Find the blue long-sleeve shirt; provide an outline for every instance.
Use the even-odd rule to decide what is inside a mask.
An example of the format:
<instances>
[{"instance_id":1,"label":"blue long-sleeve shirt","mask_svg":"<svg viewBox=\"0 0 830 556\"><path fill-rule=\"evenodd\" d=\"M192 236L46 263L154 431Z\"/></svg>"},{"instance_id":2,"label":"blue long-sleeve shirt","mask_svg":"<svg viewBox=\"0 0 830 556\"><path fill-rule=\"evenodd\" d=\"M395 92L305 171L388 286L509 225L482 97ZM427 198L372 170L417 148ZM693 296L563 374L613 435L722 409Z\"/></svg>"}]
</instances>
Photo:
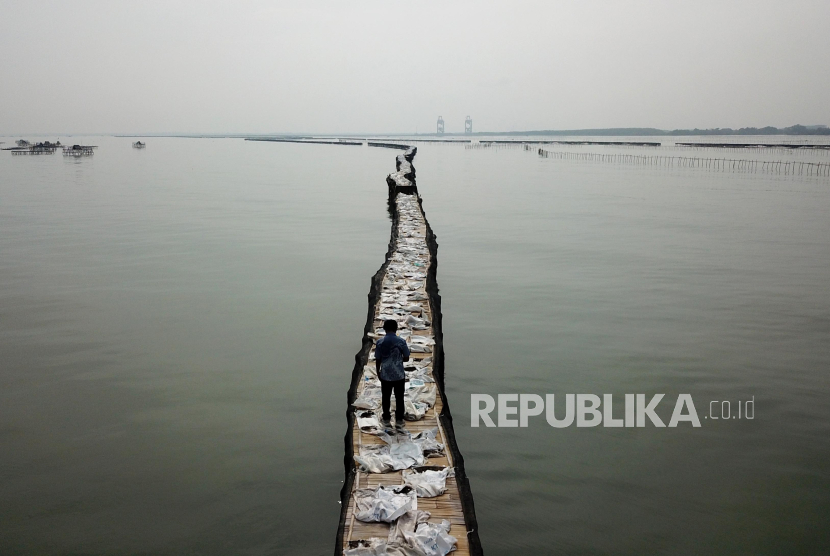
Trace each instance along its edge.
<instances>
[{"instance_id":1,"label":"blue long-sleeve shirt","mask_svg":"<svg viewBox=\"0 0 830 556\"><path fill-rule=\"evenodd\" d=\"M376 346L375 357L378 362L378 375L381 380L390 381L405 380L405 374L403 362L409 359L410 355L410 351L405 340L393 333L386 335L378 341ZM383 368L383 360L389 356L394 348L399 350L401 355L401 362L391 367Z\"/></svg>"}]
</instances>

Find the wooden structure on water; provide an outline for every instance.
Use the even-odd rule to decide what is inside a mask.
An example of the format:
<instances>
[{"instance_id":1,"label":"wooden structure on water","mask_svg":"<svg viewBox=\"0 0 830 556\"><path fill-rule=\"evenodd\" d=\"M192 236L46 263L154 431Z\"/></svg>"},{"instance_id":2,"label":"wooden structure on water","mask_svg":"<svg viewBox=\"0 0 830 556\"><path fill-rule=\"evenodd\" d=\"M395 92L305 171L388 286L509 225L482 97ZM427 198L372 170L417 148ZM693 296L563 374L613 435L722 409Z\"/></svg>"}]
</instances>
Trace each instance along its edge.
<instances>
[{"instance_id":1,"label":"wooden structure on water","mask_svg":"<svg viewBox=\"0 0 830 556\"><path fill-rule=\"evenodd\" d=\"M362 146L364 142L359 142L352 140L332 140L328 141L300 138L268 138L250 137L244 139L247 141L259 141L270 142L293 143L319 144L334 145Z\"/></svg>"},{"instance_id":2,"label":"wooden structure on water","mask_svg":"<svg viewBox=\"0 0 830 556\"><path fill-rule=\"evenodd\" d=\"M56 148L48 148L32 146L31 147L10 149L12 155L50 155L56 153Z\"/></svg>"},{"instance_id":3,"label":"wooden structure on water","mask_svg":"<svg viewBox=\"0 0 830 556\"><path fill-rule=\"evenodd\" d=\"M376 144L372 146L408 150L397 157L397 171L387 178L392 229L386 260L373 278L369 296L369 307L362 348L355 357L355 365L348 397L345 467L346 477L341 494L341 517L336 540L335 555L342 556L344 552L380 540L385 541L390 533L390 523L364 522L356 518L355 492L361 489L404 485L403 471L372 472L361 466L354 457L384 444L386 440L376 435L365 432L358 426L355 409L352 405L364 392L374 365L374 345L389 308L388 301L396 296L402 279L400 271L390 271L390 263L403 260L402 252L418 251L427 254L422 260L423 278L405 281L404 289L412 298L422 300L420 313L415 313L425 323L421 329L414 327L409 331L411 344L431 345L429 352L412 352L408 368L417 368L436 384L435 404L428 408L421 419L407 422L406 426L409 436L435 430L437 440L444 446L443 453L428 459L424 468L436 470L451 468L456 476L447 478L445 492L439 496L417 499L417 510L430 512L429 522L436 523L446 520L450 525L449 535L456 538L454 556L482 555L472 496L462 457L456 445L452 419L444 389L444 364L441 303L436 281L437 263L437 241L425 217L415 183L415 171L411 163L417 149L395 144Z\"/></svg>"},{"instance_id":4,"label":"wooden structure on water","mask_svg":"<svg viewBox=\"0 0 830 556\"><path fill-rule=\"evenodd\" d=\"M80 145L65 146L63 149L63 155L66 156L78 157L91 156L94 154L94 150L98 146L92 146Z\"/></svg>"},{"instance_id":5,"label":"wooden structure on water","mask_svg":"<svg viewBox=\"0 0 830 556\"><path fill-rule=\"evenodd\" d=\"M61 142L52 143L48 141L31 144L30 142L21 139L16 142L17 146L3 149L9 151L14 155L49 155L54 154L57 149L61 146Z\"/></svg>"},{"instance_id":6,"label":"wooden structure on water","mask_svg":"<svg viewBox=\"0 0 830 556\"><path fill-rule=\"evenodd\" d=\"M374 142L370 141L366 143L371 147L376 147L396 149L405 150L405 151L410 149L410 145L396 143Z\"/></svg>"},{"instance_id":7,"label":"wooden structure on water","mask_svg":"<svg viewBox=\"0 0 830 556\"><path fill-rule=\"evenodd\" d=\"M437 241L425 216L415 182L415 171L412 162L417 149L404 144L367 141L368 146L406 151L396 157L396 171L388 176L388 208L392 221L391 235L384 263L371 280L368 311L360 351L356 354L347 399L347 430L344 440L344 484L341 490L341 513L335 543L335 556L347 554L386 554L384 545L390 538L390 529L399 532L407 527L396 518L393 522L361 521L355 492L382 487L405 487L405 474L427 471L447 474L444 492L434 496L416 497L417 507L405 513L417 534L423 524L427 530L449 530L443 540L454 536L454 556L482 555L473 500L462 457L456 442L452 419L444 387L444 360L441 303L437 285ZM406 432L386 434L380 426L380 402L374 365L375 341L381 336L383 321L391 317L404 325L399 329L400 337L407 337L413 354L405 366L407 373L407 419ZM372 472L372 465L364 467L365 456L378 453L375 448L412 445L419 434L431 439L430 449L416 449L422 461L405 467L393 466ZM338 145L363 145L347 141L317 141L304 138L251 138L245 140ZM410 388L425 389L427 402L417 401ZM375 406L368 410L354 406L374 400ZM409 545L406 554L422 554ZM417 302L402 305L401 298ZM377 426L363 429L370 420ZM409 414L410 405L417 413Z\"/></svg>"},{"instance_id":8,"label":"wooden structure on water","mask_svg":"<svg viewBox=\"0 0 830 556\"><path fill-rule=\"evenodd\" d=\"M59 142L53 143L47 141L41 143L31 144L27 141L23 140L16 141L20 146L2 149L10 151L14 155L49 155L53 154L61 147L64 156L78 157L93 156L94 150L98 146L84 145L63 145Z\"/></svg>"},{"instance_id":9,"label":"wooden structure on water","mask_svg":"<svg viewBox=\"0 0 830 556\"><path fill-rule=\"evenodd\" d=\"M449 143L468 144L473 141L470 139L436 139L414 138L407 138L406 140L409 142L432 143Z\"/></svg>"}]
</instances>

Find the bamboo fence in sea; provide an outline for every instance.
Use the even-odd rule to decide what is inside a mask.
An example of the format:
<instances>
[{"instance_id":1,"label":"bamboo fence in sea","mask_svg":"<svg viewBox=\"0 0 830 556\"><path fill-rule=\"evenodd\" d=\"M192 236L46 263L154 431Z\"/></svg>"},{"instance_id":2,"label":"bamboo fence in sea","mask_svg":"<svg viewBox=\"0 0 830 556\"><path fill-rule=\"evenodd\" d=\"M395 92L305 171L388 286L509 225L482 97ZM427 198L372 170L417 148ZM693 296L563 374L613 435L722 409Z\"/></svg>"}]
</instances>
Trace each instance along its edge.
<instances>
[{"instance_id":1,"label":"bamboo fence in sea","mask_svg":"<svg viewBox=\"0 0 830 556\"><path fill-rule=\"evenodd\" d=\"M562 160L644 165L671 167L708 169L718 171L730 171L764 173L789 175L821 176L826 177L830 176L830 163L791 161L769 161L745 159L710 158L674 156L621 154L583 153L556 151L550 151L539 148L537 152L540 157ZM531 151L535 149L529 145L525 145L525 150Z\"/></svg>"}]
</instances>

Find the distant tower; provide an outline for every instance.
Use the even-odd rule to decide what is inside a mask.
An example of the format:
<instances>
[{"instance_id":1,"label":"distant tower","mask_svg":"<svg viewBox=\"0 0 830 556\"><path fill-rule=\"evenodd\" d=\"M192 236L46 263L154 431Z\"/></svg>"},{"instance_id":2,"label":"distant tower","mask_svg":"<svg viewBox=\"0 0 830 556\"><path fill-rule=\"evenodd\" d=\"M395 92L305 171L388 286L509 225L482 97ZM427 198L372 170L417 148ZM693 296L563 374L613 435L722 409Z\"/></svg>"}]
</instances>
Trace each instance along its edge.
<instances>
[{"instance_id":1,"label":"distant tower","mask_svg":"<svg viewBox=\"0 0 830 556\"><path fill-rule=\"evenodd\" d=\"M437 122L437 134L444 134L444 121L442 117L443 116L439 116Z\"/></svg>"},{"instance_id":2,"label":"distant tower","mask_svg":"<svg viewBox=\"0 0 830 556\"><path fill-rule=\"evenodd\" d=\"M465 123L465 134L472 134L472 120L469 114L466 118Z\"/></svg>"}]
</instances>

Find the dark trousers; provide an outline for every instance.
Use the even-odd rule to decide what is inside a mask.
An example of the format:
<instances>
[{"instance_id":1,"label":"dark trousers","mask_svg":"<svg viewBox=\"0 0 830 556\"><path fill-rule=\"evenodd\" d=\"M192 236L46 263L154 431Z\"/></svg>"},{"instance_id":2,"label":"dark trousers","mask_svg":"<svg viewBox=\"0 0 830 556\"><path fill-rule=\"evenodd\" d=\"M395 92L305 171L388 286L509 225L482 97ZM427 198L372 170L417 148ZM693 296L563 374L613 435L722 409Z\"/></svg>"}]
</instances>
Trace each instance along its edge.
<instances>
[{"instance_id":1,"label":"dark trousers","mask_svg":"<svg viewBox=\"0 0 830 556\"><path fill-rule=\"evenodd\" d=\"M395 413L396 415L396 420L401 421L404 419L404 401L405 379L394 381L388 381L380 380L381 384L382 400L382 418L385 420L390 418L391 393L394 388L396 407Z\"/></svg>"}]
</instances>

